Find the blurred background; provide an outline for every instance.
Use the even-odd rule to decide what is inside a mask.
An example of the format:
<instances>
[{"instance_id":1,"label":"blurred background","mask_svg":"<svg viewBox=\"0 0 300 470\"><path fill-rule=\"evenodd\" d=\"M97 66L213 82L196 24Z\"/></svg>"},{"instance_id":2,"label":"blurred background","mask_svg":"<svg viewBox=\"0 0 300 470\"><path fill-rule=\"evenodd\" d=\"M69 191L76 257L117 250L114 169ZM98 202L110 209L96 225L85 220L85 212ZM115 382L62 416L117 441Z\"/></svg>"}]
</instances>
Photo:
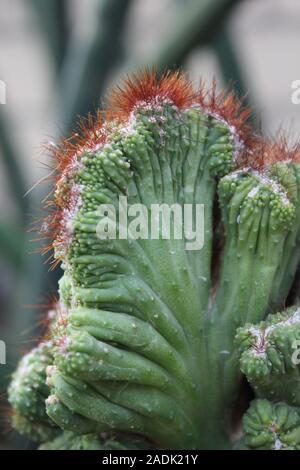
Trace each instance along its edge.
<instances>
[{"instance_id":1,"label":"blurred background","mask_svg":"<svg viewBox=\"0 0 300 470\"><path fill-rule=\"evenodd\" d=\"M32 348L40 334L41 314L56 293L60 270L51 271L40 254L32 253L37 246L30 241L36 236L28 231L49 188L46 184L35 184L47 176L47 157L41 150L43 141L54 141L74 127L78 115L84 115L98 107L109 88L125 74L145 66L155 64L160 72L168 68L181 67L196 84L202 76L209 82L215 77L220 87L228 86L231 81L239 94L246 95L246 102L255 108L254 125L267 135L275 135L282 124L289 130L291 140L298 138L300 126L300 106L292 103L292 82L300 78L300 4L297 0L40 0L0 0L0 339L6 344L6 364L0 364L0 390L2 394L0 448L19 449L33 448L30 442L15 435L9 428L9 411L5 404L5 389L20 354Z\"/></svg>"}]
</instances>

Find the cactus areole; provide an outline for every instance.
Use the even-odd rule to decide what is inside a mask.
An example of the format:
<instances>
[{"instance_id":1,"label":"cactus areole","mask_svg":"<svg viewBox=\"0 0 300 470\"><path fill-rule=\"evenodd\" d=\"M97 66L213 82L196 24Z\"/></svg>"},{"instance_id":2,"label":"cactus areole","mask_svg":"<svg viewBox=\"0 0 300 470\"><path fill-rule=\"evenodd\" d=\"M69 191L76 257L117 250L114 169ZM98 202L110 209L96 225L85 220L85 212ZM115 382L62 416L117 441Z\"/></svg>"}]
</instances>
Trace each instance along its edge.
<instances>
[{"instance_id":1,"label":"cactus areole","mask_svg":"<svg viewBox=\"0 0 300 470\"><path fill-rule=\"evenodd\" d=\"M267 141L255 133L248 122L249 112L232 93L217 93L214 86L195 89L182 73L167 73L159 78L150 70L127 80L111 94L106 110L82 122L79 131L52 148L56 172L54 188L47 202L48 214L40 229L49 243L44 250L53 252L53 267L60 262L64 273L59 284L59 299L49 314L49 330L44 340L23 358L13 376L9 391L13 425L17 430L40 443L42 449L300 449L300 404L299 365L293 358L294 344L300 337L300 313L295 305L280 314L292 284L299 260L300 208L300 147L288 148L283 136L276 141ZM200 228L179 231L175 213L185 209L197 219L197 207L202 207ZM241 383L246 383L245 376L256 397L240 410ZM204 242L195 249L187 249L187 244L201 227ZM124 215L119 202L127 203L129 223L124 231ZM159 208L154 218L144 218L154 205ZM152 237L152 223L159 223Z\"/></svg>"}]
</instances>

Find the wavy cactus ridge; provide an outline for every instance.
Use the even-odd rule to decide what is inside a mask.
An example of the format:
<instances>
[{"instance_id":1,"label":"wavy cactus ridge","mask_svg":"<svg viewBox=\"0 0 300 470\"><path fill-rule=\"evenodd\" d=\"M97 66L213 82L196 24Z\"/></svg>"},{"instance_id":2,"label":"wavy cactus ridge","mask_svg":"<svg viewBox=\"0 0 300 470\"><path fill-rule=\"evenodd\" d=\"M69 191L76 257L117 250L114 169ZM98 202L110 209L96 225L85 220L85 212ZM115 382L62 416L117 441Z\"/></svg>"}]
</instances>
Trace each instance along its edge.
<instances>
[{"instance_id":1,"label":"wavy cactus ridge","mask_svg":"<svg viewBox=\"0 0 300 470\"><path fill-rule=\"evenodd\" d=\"M102 433L122 433L133 438L138 435L158 448L196 449L231 447L231 414L238 395L240 379L238 341L234 342L237 328L262 321L272 306L282 306L289 291L299 260L298 247L300 214L298 146L289 150L282 138L276 143L267 143L252 132L247 120L249 113L232 94L216 93L215 86L207 90L202 85L196 92L184 75L168 73L159 80L152 71L128 80L123 87L112 92L105 118L99 113L82 126L82 131L53 149L57 162L55 189L47 205L51 210L42 227L44 235L52 238L44 251L54 248L55 264L61 261L64 274L60 282L60 301L64 312L51 325L52 359L45 370L48 395L44 409L56 426L65 432L48 446L89 446L80 436L92 434L91 446ZM165 205L204 204L204 241L202 249L190 251L186 249L186 239L166 239L161 229L155 240L145 236L135 239L120 236L123 228L120 223L113 239L99 236L98 225L103 215L98 206L112 207L120 216L122 197L131 208L141 203L149 210L153 204ZM215 255L216 231L213 209L218 198L222 215L225 243L217 275L212 276L212 260ZM10 403L16 408L16 400L10 391ZM174 220L170 219L170 230L174 230Z\"/></svg>"},{"instance_id":2,"label":"wavy cactus ridge","mask_svg":"<svg viewBox=\"0 0 300 470\"><path fill-rule=\"evenodd\" d=\"M300 312L299 308L292 307L281 313L269 315L265 321L255 325L248 324L238 330L236 340L239 346L239 350L241 369L255 390L258 396L275 400L284 400L287 404L295 406L300 406L299 372L299 366L296 353L300 343Z\"/></svg>"},{"instance_id":3,"label":"wavy cactus ridge","mask_svg":"<svg viewBox=\"0 0 300 470\"><path fill-rule=\"evenodd\" d=\"M144 441L138 438L128 440L126 437L122 436L118 438L118 440L110 438L110 439L101 438L95 434L78 435L69 431L65 431L55 439L47 443L40 446L38 450L130 450L151 449L151 447Z\"/></svg>"},{"instance_id":4,"label":"wavy cactus ridge","mask_svg":"<svg viewBox=\"0 0 300 470\"><path fill-rule=\"evenodd\" d=\"M289 406L284 403L271 403L270 401L261 399L253 401L249 409L243 419L243 426L245 435L241 443L241 448L245 449L260 450L300 450L300 420L299 411L295 408Z\"/></svg>"},{"instance_id":5,"label":"wavy cactus ridge","mask_svg":"<svg viewBox=\"0 0 300 470\"><path fill-rule=\"evenodd\" d=\"M59 434L59 430L47 416L45 406L45 401L49 394L49 389L46 383L46 369L53 361L53 345L51 341L42 343L24 356L21 361L17 370L14 374L8 391L9 399L13 409L12 420L12 425L22 434L24 434L39 442L44 442L50 440Z\"/></svg>"}]
</instances>

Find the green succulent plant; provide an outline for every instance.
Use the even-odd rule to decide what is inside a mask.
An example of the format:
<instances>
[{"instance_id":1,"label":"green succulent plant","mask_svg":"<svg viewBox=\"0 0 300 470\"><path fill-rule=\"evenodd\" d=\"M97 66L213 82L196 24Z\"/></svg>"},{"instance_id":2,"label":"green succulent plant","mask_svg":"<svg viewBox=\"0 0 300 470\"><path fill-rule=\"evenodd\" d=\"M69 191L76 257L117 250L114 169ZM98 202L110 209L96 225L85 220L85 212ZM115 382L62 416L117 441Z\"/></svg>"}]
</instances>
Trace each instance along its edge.
<instances>
[{"instance_id":1,"label":"green succulent plant","mask_svg":"<svg viewBox=\"0 0 300 470\"><path fill-rule=\"evenodd\" d=\"M298 369L291 362L291 340L299 337L299 315L295 309L265 318L267 314L282 308L293 281L299 258L300 204L300 169L297 146L289 151L283 141L268 143L254 133L247 121L249 113L233 94L216 93L215 88L195 90L186 78L178 73L168 73L159 79L151 71L128 80L123 87L112 93L104 120L101 113L83 125L82 129L54 149L57 173L52 199L47 204L51 211L43 226L44 236L51 236L55 264L61 262L64 274L60 282L59 312L50 325L51 339L23 358L10 386L9 399L14 411L16 429L41 441L46 449L133 448L194 449L229 448L233 446L232 422L243 372L260 399L251 405L244 418L244 436L240 448L299 448ZM142 232L134 239L124 237L124 227L119 223L114 238L99 234L99 223L112 207L120 217L120 197L125 198L130 206L141 204L149 210L153 205L204 205L204 243L201 249L187 250L188 234L181 238L166 237L162 226L155 240ZM172 233L176 227L174 214L169 227ZM105 214L98 208L106 206ZM35 406L26 407L27 400Z\"/></svg>"}]
</instances>

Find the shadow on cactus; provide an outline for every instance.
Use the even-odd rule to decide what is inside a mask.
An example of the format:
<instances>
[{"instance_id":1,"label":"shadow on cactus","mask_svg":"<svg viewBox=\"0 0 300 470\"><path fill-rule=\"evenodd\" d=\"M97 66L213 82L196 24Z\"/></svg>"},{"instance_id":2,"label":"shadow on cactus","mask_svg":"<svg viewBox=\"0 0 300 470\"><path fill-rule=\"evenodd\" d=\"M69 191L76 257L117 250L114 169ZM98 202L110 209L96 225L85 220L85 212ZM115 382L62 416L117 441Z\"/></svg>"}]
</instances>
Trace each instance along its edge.
<instances>
[{"instance_id":1,"label":"shadow on cactus","mask_svg":"<svg viewBox=\"0 0 300 470\"><path fill-rule=\"evenodd\" d=\"M195 89L181 73L167 73L160 79L152 72L145 72L128 80L111 94L106 111L81 123L81 130L52 149L56 171L54 190L47 202L48 215L42 226L43 235L51 241L44 251L54 250L53 264L61 263L64 273L60 283L60 298L50 325L48 338L22 359L10 385L9 399L13 409L13 424L18 431L32 436L47 449L128 449L143 448L184 449L259 448L273 449L300 448L299 383L297 361L292 361L292 342L300 337L300 317L295 307L277 315L271 313L282 309L291 287L299 260L300 202L300 147L288 148L283 138L270 143L254 133L247 121L249 112L232 93L216 93L215 87ZM122 224L117 225L114 237L99 232L99 222L105 217L107 228L112 217L108 210L100 211L99 206L112 207L119 216L121 195L137 215L137 208L151 209L153 205L170 208L169 235L177 228L174 207L204 205L203 226L204 242L200 249L185 249L190 233L180 237L165 236L164 215L157 237L149 237L149 227L134 221L138 236L126 238ZM241 440L233 432L233 418L243 373L258 395L243 418L243 436Z\"/></svg>"}]
</instances>

